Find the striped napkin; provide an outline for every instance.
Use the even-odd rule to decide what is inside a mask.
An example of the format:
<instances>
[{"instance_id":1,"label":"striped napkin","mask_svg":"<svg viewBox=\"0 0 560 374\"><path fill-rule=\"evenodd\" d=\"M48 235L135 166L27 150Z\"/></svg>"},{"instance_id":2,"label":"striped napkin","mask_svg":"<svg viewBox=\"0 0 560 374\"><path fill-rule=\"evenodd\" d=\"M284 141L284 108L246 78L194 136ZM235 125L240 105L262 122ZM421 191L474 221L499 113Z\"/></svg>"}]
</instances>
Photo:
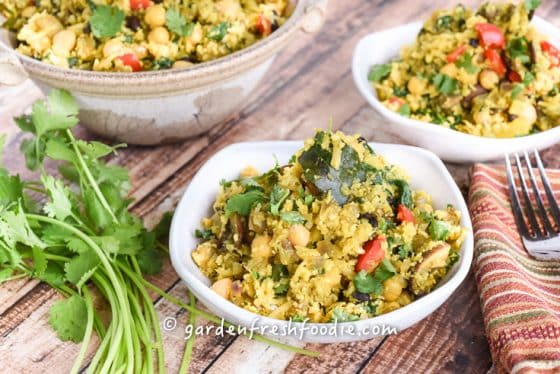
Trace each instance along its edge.
<instances>
[{"instance_id":1,"label":"striped napkin","mask_svg":"<svg viewBox=\"0 0 560 374\"><path fill-rule=\"evenodd\" d=\"M504 166L476 164L472 170L469 197L469 205L473 223L475 239L474 269L479 292L486 331L495 367L499 373L509 372L516 373L560 373L560 262L543 262L532 259L524 249L511 210ZM560 170L549 170L548 174L557 197L560 197Z\"/></svg>"}]
</instances>

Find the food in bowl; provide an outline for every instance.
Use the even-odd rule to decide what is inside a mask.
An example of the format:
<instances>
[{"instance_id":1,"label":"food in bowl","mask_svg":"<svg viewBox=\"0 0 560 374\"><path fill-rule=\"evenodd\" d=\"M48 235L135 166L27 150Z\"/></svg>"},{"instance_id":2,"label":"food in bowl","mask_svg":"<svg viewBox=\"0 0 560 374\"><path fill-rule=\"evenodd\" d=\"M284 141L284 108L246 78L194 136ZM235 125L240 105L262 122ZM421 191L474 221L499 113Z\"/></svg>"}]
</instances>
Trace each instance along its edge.
<instances>
[{"instance_id":1,"label":"food in bowl","mask_svg":"<svg viewBox=\"0 0 560 374\"><path fill-rule=\"evenodd\" d=\"M506 3L502 4L486 3L475 12L460 5L453 9L436 11L424 25L413 45L403 48L399 60L373 66L368 77L382 102L389 109L410 118L439 125L469 134L486 137L503 138L517 137L547 130L558 125L560 121L560 51L529 24L535 5L535 1L526 1L517 5Z\"/></svg>"},{"instance_id":2,"label":"food in bowl","mask_svg":"<svg viewBox=\"0 0 560 374\"><path fill-rule=\"evenodd\" d=\"M202 228L195 233L200 241L191 258L212 283L212 289L218 294L246 310L276 319L300 321L308 319L313 322L348 321L368 318L397 309L432 291L457 260L466 231L460 224L460 212L450 205L446 209L434 210L428 193L411 190L406 173L398 167L388 163L371 149L363 138L319 130L292 158L288 164L275 167L263 174L250 167L242 169L239 180L223 181L213 206L213 214L201 221Z\"/></svg>"},{"instance_id":3,"label":"food in bowl","mask_svg":"<svg viewBox=\"0 0 560 374\"><path fill-rule=\"evenodd\" d=\"M187 2L138 0L111 1L71 0L29 2L14 0L8 0L0 4L0 11L7 19L3 26L17 33L17 49L20 53L59 67L101 71L135 72L145 70L158 70L170 68L184 68L196 63L212 60L244 48L269 35L284 23L290 10L287 0L222 0L218 1L192 0Z\"/></svg>"}]
</instances>

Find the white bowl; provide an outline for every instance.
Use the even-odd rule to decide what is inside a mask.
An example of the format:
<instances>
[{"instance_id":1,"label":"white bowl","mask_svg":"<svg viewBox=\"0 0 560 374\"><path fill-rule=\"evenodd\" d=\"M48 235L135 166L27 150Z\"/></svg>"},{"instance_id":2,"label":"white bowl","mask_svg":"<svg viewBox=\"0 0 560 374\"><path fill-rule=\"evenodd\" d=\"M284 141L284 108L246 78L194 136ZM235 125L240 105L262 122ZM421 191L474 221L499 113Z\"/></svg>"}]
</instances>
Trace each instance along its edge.
<instances>
[{"instance_id":1,"label":"white bowl","mask_svg":"<svg viewBox=\"0 0 560 374\"><path fill-rule=\"evenodd\" d=\"M239 143L227 147L216 154L199 170L186 190L174 215L170 235L170 253L172 264L177 272L197 298L215 314L236 325L248 327L255 326L272 328L276 327L280 332L288 328L290 322L260 316L241 308L221 297L209 288L210 281L199 269L192 259L191 254L198 244L198 240L194 235L195 230L200 227L201 218L211 216L213 203L219 188L219 182L223 179L229 180L238 178L241 169L250 165L264 172L274 166L276 156L281 165L288 162L289 158L304 144L300 142L275 141L268 142ZM440 159L432 153L415 147L398 145L371 143L372 148L392 163L402 166L411 177L411 186L415 189L421 189L431 194L436 207L443 208L450 202L463 214L461 224L469 230L460 252L460 259L432 292L404 307L392 312L369 319L336 324L337 335L319 335L310 330L305 331L301 340L305 342L328 343L358 341L380 335L381 330L375 330L383 326L395 328L399 331L407 328L429 315L448 299L465 278L470 268L473 252L473 242L472 227L467 207L459 189ZM309 323L304 325L311 329L333 327L334 323ZM283 338L282 334L271 334L269 330L265 335L279 339ZM302 327L302 323L291 323L292 326ZM347 331L353 328L354 332Z\"/></svg>"},{"instance_id":2,"label":"white bowl","mask_svg":"<svg viewBox=\"0 0 560 374\"><path fill-rule=\"evenodd\" d=\"M423 24L418 22L395 28L370 34L361 39L355 47L352 64L353 77L358 90L371 106L390 122L387 126L387 130L403 138L412 144L431 150L446 161L461 162L480 162L501 158L507 153L512 153L535 148L540 150L550 146L560 141L560 126L543 132L522 137L504 139L488 138L471 135L436 125L404 117L388 109L380 102L374 89L367 77L372 65L386 63L399 56L401 48L414 42ZM534 17L532 23L540 32L548 36L553 44L560 46L560 29L538 17Z\"/></svg>"}]
</instances>

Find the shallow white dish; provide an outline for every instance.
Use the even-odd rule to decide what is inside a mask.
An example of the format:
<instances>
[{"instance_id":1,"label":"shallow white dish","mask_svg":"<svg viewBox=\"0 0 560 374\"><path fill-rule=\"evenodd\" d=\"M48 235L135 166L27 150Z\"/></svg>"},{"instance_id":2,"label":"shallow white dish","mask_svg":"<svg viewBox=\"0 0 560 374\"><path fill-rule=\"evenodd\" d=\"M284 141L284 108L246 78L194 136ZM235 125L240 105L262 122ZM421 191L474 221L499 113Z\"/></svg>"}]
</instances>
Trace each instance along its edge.
<instances>
[{"instance_id":1,"label":"shallow white dish","mask_svg":"<svg viewBox=\"0 0 560 374\"><path fill-rule=\"evenodd\" d=\"M359 41L354 51L352 66L352 70L355 83L362 96L369 102L372 107L388 120L387 130L401 137L412 144L431 150L446 161L459 162L480 162L502 158L507 153L512 153L528 149L544 149L560 141L560 126L537 134L522 137L505 139L484 138L455 131L435 124L431 124L404 117L386 108L378 99L375 91L367 77L372 65L386 63L399 55L401 48L414 42L418 33L422 27L423 22L416 22L399 27L367 35ZM538 17L534 17L532 24L542 33L548 36L553 44L560 47L560 29Z\"/></svg>"},{"instance_id":2,"label":"shallow white dish","mask_svg":"<svg viewBox=\"0 0 560 374\"><path fill-rule=\"evenodd\" d=\"M196 174L183 196L174 215L170 235L170 253L172 264L177 272L197 298L215 314L234 324L247 327L256 326L278 326L279 331L287 328L289 322L260 316L241 308L221 297L209 288L210 282L201 272L192 260L191 253L197 246L198 240L194 235L195 230L200 227L201 219L210 215L212 206L219 188L219 182L223 179L229 180L238 178L240 170L246 166L251 165L263 172L275 166L275 155L280 165L287 163L291 156L302 146L301 142L276 141L268 142L238 143L225 148L212 157ZM436 207L443 208L450 202L462 213L462 225L468 229L467 237L461 249L460 259L436 289L427 295L398 310L370 319L337 324L346 331L339 331L337 336L322 336L306 331L303 336L303 342L331 343L364 340L376 335L373 326L389 326L401 330L409 327L429 315L445 302L465 278L470 268L473 252L473 242L472 227L467 207L459 189L440 159L430 152L416 147L397 145L370 143L373 149L384 156L389 162L402 166L410 175L412 188L424 190L432 195ZM331 326L334 324L315 324L307 323L306 327ZM271 338L283 338L278 335L268 334ZM353 327L356 333L347 332L349 327ZM371 328L369 333L361 333L367 327ZM292 322L292 326L302 324Z\"/></svg>"}]
</instances>

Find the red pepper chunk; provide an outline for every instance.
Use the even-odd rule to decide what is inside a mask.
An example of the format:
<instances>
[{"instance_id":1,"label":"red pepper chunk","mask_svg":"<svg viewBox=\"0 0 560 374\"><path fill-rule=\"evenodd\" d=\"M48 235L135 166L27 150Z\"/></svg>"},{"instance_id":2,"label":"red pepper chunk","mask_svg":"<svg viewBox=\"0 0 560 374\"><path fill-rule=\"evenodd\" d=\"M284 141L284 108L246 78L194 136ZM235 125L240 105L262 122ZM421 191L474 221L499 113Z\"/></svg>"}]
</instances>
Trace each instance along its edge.
<instances>
[{"instance_id":1,"label":"red pepper chunk","mask_svg":"<svg viewBox=\"0 0 560 374\"><path fill-rule=\"evenodd\" d=\"M143 70L141 63L138 59L136 55L132 53L128 53L118 57L116 58L119 60L125 65L131 67L133 72L137 72Z\"/></svg>"},{"instance_id":2,"label":"red pepper chunk","mask_svg":"<svg viewBox=\"0 0 560 374\"><path fill-rule=\"evenodd\" d=\"M398 209L397 215L397 219L401 222L407 222L414 223L415 221L413 213L411 212L409 208L402 204L399 204Z\"/></svg>"},{"instance_id":3,"label":"red pepper chunk","mask_svg":"<svg viewBox=\"0 0 560 374\"><path fill-rule=\"evenodd\" d=\"M387 238L383 235L380 235L375 238L365 243L364 248L365 252L358 257L355 269L357 273L363 270L370 272L374 270L383 259L385 256L385 252L383 248L383 245Z\"/></svg>"},{"instance_id":4,"label":"red pepper chunk","mask_svg":"<svg viewBox=\"0 0 560 374\"><path fill-rule=\"evenodd\" d=\"M521 76L515 71L514 72L513 70L508 72L508 77L509 81L514 83L518 83L522 82Z\"/></svg>"},{"instance_id":5,"label":"red pepper chunk","mask_svg":"<svg viewBox=\"0 0 560 374\"><path fill-rule=\"evenodd\" d=\"M271 34L272 30L272 25L270 20L262 14L258 16L257 24L257 28L262 36L267 36Z\"/></svg>"},{"instance_id":6,"label":"red pepper chunk","mask_svg":"<svg viewBox=\"0 0 560 374\"><path fill-rule=\"evenodd\" d=\"M502 49L505 47L505 38L503 33L498 26L488 23L478 23L475 27L479 37L481 44L485 49L489 49L493 48Z\"/></svg>"},{"instance_id":7,"label":"red pepper chunk","mask_svg":"<svg viewBox=\"0 0 560 374\"><path fill-rule=\"evenodd\" d=\"M456 49L447 56L447 61L448 63L452 63L456 62L459 58L461 56L464 54L467 48L468 47L464 44L463 44Z\"/></svg>"},{"instance_id":8,"label":"red pepper chunk","mask_svg":"<svg viewBox=\"0 0 560 374\"><path fill-rule=\"evenodd\" d=\"M131 10L147 9L148 7L152 5L151 1L149 0L130 0L130 6Z\"/></svg>"},{"instance_id":9,"label":"red pepper chunk","mask_svg":"<svg viewBox=\"0 0 560 374\"><path fill-rule=\"evenodd\" d=\"M560 50L550 43L546 41L542 41L541 44L541 48L543 52L544 52L551 58L553 67L557 67L560 66Z\"/></svg>"},{"instance_id":10,"label":"red pepper chunk","mask_svg":"<svg viewBox=\"0 0 560 374\"><path fill-rule=\"evenodd\" d=\"M500 76L504 76L506 74L507 70L506 66L502 59L500 53L493 49L489 49L484 52L484 54L488 64L489 68L494 71Z\"/></svg>"}]
</instances>

